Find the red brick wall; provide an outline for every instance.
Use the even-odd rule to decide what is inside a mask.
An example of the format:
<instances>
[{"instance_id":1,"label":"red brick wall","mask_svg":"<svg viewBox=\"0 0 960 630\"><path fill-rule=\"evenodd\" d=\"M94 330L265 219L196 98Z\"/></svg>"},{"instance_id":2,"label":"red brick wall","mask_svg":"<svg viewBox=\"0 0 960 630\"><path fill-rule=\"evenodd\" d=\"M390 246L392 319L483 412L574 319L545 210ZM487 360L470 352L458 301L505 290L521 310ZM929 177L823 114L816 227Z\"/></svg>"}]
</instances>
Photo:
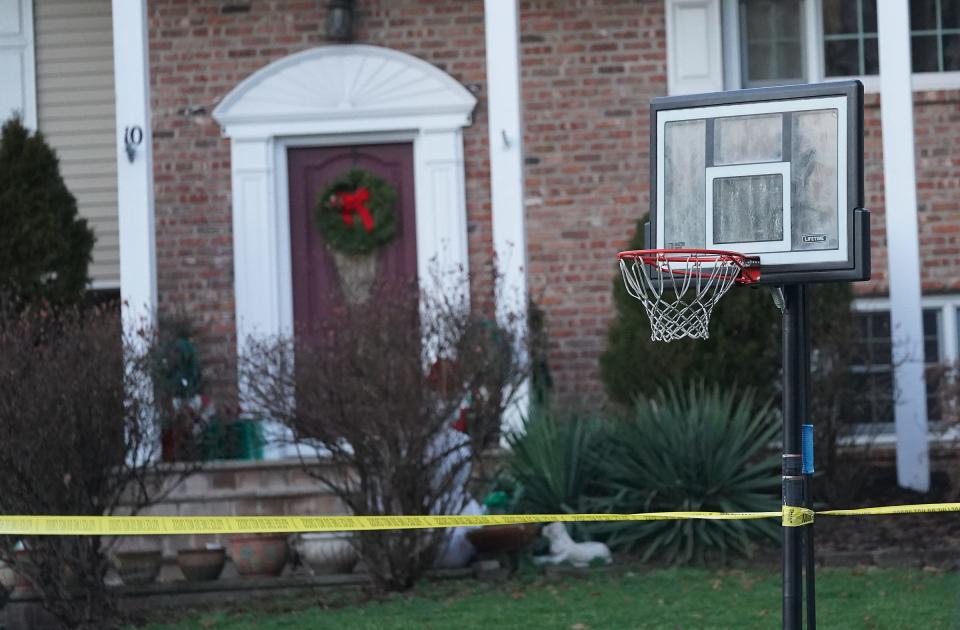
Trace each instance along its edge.
<instances>
[{"instance_id":1,"label":"red brick wall","mask_svg":"<svg viewBox=\"0 0 960 630\"><path fill-rule=\"evenodd\" d=\"M243 79L273 61L304 49L326 44L323 33L326 3L318 0L149 0L150 50L157 230L158 287L161 311L189 313L200 326L199 340L209 367L222 369L226 383L232 380L235 361L235 341L229 143L210 114L221 99ZM480 100L472 126L464 131L465 144L470 260L473 270L481 269L491 250L486 109L483 103L485 77L482 0L365 0L359 2L354 41L397 49L430 61L468 87L474 87Z\"/></svg>"},{"instance_id":2,"label":"red brick wall","mask_svg":"<svg viewBox=\"0 0 960 630\"><path fill-rule=\"evenodd\" d=\"M597 359L605 347L607 326L613 310L611 287L616 273L615 254L632 236L637 219L649 209L649 100L666 92L665 24L662 0L583 1L545 0L521 2L523 100L526 128L526 191L530 285L533 296L545 309L549 331L549 361L558 395L587 406L603 400Z\"/></svg>"},{"instance_id":3,"label":"red brick wall","mask_svg":"<svg viewBox=\"0 0 960 630\"><path fill-rule=\"evenodd\" d=\"M960 90L914 93L914 118L918 216L922 287L925 294L960 291L960 142ZM888 290L888 261L886 243L882 140L879 95L869 93L865 99L865 203L871 211L872 253L872 280L856 286L859 294L886 294Z\"/></svg>"}]
</instances>

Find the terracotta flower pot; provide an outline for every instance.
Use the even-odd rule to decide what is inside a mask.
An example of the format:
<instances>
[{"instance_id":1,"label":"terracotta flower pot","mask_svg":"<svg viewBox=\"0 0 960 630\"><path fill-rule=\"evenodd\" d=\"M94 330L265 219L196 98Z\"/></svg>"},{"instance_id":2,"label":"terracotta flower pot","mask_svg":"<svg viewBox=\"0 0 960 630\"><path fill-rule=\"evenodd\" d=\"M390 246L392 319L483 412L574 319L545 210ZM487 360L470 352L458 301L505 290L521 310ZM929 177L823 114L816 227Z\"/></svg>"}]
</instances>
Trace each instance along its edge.
<instances>
[{"instance_id":1,"label":"terracotta flower pot","mask_svg":"<svg viewBox=\"0 0 960 630\"><path fill-rule=\"evenodd\" d=\"M534 524L516 524L514 525L497 525L484 527L469 531L466 536L480 554L493 554L518 551L532 543L538 536L538 526Z\"/></svg>"},{"instance_id":2,"label":"terracotta flower pot","mask_svg":"<svg viewBox=\"0 0 960 630\"><path fill-rule=\"evenodd\" d=\"M229 541L229 553L240 576L247 577L277 576L281 574L287 561L288 553L287 535L254 535L233 537Z\"/></svg>"},{"instance_id":3,"label":"terracotta flower pot","mask_svg":"<svg viewBox=\"0 0 960 630\"><path fill-rule=\"evenodd\" d=\"M200 549L190 549L178 551L177 560L179 566L186 579L191 582L216 580L222 572L226 558L226 551L221 547Z\"/></svg>"},{"instance_id":4,"label":"terracotta flower pot","mask_svg":"<svg viewBox=\"0 0 960 630\"><path fill-rule=\"evenodd\" d=\"M15 577L14 588L14 593L25 594L34 594L35 590L32 583L21 573L17 572ZM21 566L29 569L32 565L29 552L25 549L17 549L15 553L17 564Z\"/></svg>"},{"instance_id":5,"label":"terracotta flower pot","mask_svg":"<svg viewBox=\"0 0 960 630\"><path fill-rule=\"evenodd\" d=\"M347 532L337 533L309 533L299 535L294 545L296 551L302 561L309 566L313 573L318 575L351 573L358 561L358 555L351 543L351 534Z\"/></svg>"},{"instance_id":6,"label":"terracotta flower pot","mask_svg":"<svg viewBox=\"0 0 960 630\"><path fill-rule=\"evenodd\" d=\"M159 574L162 564L162 553L158 550L152 551L132 551L116 553L114 559L116 568L122 582L126 585L143 585L153 583Z\"/></svg>"}]
</instances>

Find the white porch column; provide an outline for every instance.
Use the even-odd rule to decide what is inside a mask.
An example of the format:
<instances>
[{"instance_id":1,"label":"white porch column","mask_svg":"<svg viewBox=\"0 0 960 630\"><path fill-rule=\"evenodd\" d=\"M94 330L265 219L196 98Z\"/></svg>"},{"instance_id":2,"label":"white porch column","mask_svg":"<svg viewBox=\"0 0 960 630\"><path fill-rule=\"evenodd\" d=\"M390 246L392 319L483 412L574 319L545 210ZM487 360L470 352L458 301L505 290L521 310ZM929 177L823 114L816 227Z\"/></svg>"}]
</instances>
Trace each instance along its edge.
<instances>
[{"instance_id":1,"label":"white porch column","mask_svg":"<svg viewBox=\"0 0 960 630\"><path fill-rule=\"evenodd\" d=\"M519 12L517 0L484 0L486 64L493 242L498 273L502 274L502 286L498 295L497 316L502 321L509 315L519 315L522 333L526 333L528 299L523 156L523 132L520 77ZM521 421L521 414L526 412L526 386L515 410L504 418L505 429L517 428Z\"/></svg>"},{"instance_id":2,"label":"white porch column","mask_svg":"<svg viewBox=\"0 0 960 630\"><path fill-rule=\"evenodd\" d=\"M146 0L112 0L112 9L116 111L117 169L121 297L124 302L124 318L127 326L153 321L157 303L154 204L152 168L152 140L150 110L148 36Z\"/></svg>"},{"instance_id":3,"label":"white porch column","mask_svg":"<svg viewBox=\"0 0 960 630\"><path fill-rule=\"evenodd\" d=\"M898 482L901 486L920 491L929 489L928 444L919 256L911 76L911 56L908 0L885 0L877 3L880 58L881 117L884 163L885 207L893 357Z\"/></svg>"}]
</instances>

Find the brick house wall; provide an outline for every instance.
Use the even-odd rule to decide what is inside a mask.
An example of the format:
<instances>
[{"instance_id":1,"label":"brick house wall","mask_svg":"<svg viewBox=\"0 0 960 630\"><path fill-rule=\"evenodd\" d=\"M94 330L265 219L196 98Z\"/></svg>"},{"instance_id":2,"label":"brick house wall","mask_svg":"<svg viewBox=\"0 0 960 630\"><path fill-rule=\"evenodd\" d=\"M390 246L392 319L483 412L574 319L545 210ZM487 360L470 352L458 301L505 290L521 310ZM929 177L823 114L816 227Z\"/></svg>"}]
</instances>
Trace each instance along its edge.
<instances>
[{"instance_id":1,"label":"brick house wall","mask_svg":"<svg viewBox=\"0 0 960 630\"><path fill-rule=\"evenodd\" d=\"M603 389L599 379L598 358L605 348L608 323L612 313L612 288L616 270L614 255L632 236L637 220L649 208L649 99L666 93L665 15L662 0L570 3L558 0L521 3L522 81L525 135L529 284L534 299L545 309L549 336L549 363L556 391L567 402L587 406L603 401Z\"/></svg>"},{"instance_id":2,"label":"brick house wall","mask_svg":"<svg viewBox=\"0 0 960 630\"><path fill-rule=\"evenodd\" d=\"M666 93L665 17L663 0L526 0L521 2L522 90L524 107L529 284L533 297L545 311L549 337L549 362L557 394L567 403L593 407L604 401L597 360L604 348L612 310L613 254L631 238L637 220L649 207L649 99ZM149 0L157 233L158 284L161 312L191 312L199 321L201 344L210 367L222 369L225 382L232 382L235 348L229 145L210 113L221 98L251 73L282 57L326 42L323 33L325 3L312 0L229 1L219 0ZM479 97L473 124L464 131L470 266L477 278L472 289L475 301L484 302L490 291L488 270L492 256L482 0L359 0L354 41L392 48L423 58L450 74ZM921 92L915 95L916 144L923 284L925 293L960 290L957 262L960 252L960 147L960 92ZM867 94L865 113L866 204L872 211L873 281L856 286L860 295L884 294L887 287L879 97Z\"/></svg>"},{"instance_id":3,"label":"brick house wall","mask_svg":"<svg viewBox=\"0 0 960 630\"><path fill-rule=\"evenodd\" d=\"M914 119L921 282L924 294L960 292L960 146L957 141L960 130L960 91L915 92L914 97ZM870 282L854 285L859 295L883 295L888 292L885 219L882 140L879 95L869 93L865 98L864 128L865 202L871 213L871 230L872 278Z\"/></svg>"}]
</instances>

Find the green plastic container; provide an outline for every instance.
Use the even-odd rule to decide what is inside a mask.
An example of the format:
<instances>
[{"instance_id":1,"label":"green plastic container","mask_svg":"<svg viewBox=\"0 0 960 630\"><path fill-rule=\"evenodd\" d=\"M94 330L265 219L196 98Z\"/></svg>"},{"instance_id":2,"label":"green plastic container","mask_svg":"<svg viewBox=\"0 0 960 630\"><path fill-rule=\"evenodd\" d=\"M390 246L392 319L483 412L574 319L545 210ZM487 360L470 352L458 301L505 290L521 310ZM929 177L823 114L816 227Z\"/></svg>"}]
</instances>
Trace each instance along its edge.
<instances>
[{"instance_id":1,"label":"green plastic container","mask_svg":"<svg viewBox=\"0 0 960 630\"><path fill-rule=\"evenodd\" d=\"M206 460L259 460L263 459L264 440L260 421L247 419L228 422L213 420L206 427L204 433L204 451Z\"/></svg>"}]
</instances>

